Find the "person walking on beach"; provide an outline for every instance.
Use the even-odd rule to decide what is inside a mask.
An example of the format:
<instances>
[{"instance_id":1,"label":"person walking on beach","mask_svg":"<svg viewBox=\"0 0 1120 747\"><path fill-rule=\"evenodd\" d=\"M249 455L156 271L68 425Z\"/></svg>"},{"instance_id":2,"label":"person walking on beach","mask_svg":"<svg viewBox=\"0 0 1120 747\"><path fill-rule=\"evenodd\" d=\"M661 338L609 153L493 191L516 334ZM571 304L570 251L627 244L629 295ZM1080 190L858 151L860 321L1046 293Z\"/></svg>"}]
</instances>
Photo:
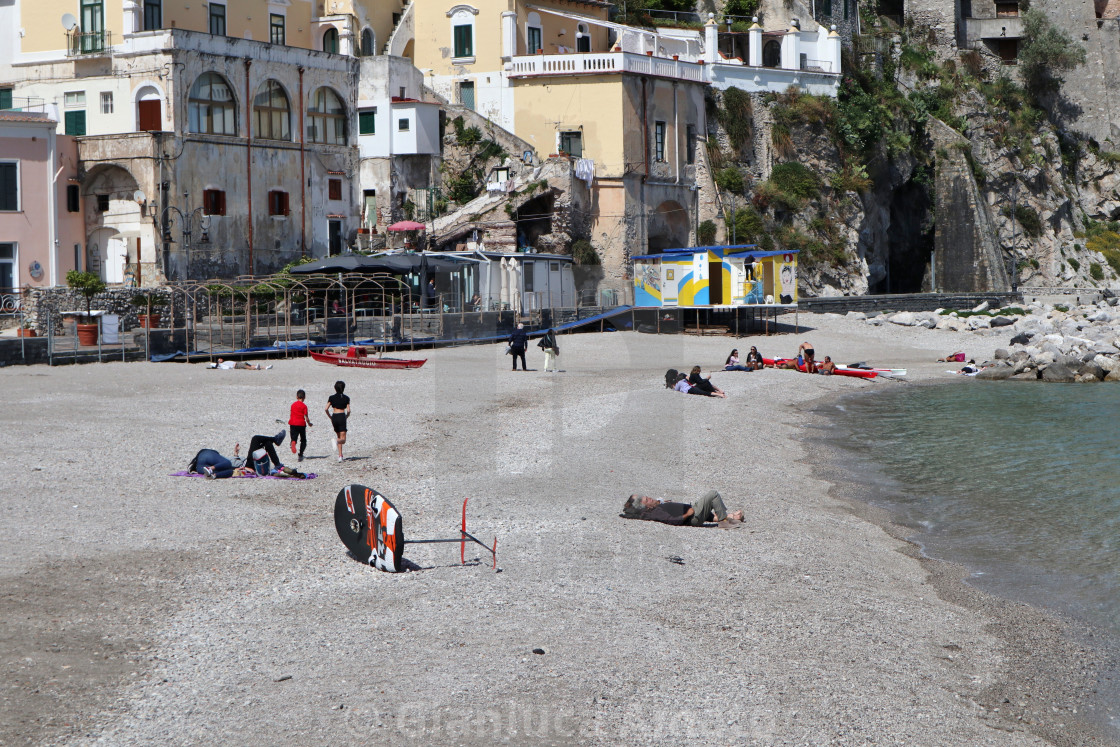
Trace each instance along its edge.
<instances>
[{"instance_id":1,"label":"person walking on beach","mask_svg":"<svg viewBox=\"0 0 1120 747\"><path fill-rule=\"evenodd\" d=\"M331 421L335 435L332 440L337 450L338 463L343 462L343 446L346 442L347 432L347 419L351 412L350 398L344 394L345 384L341 379L334 384L335 393L330 396L325 411Z\"/></svg>"},{"instance_id":2,"label":"person walking on beach","mask_svg":"<svg viewBox=\"0 0 1120 747\"><path fill-rule=\"evenodd\" d=\"M509 339L510 353L512 357L512 370L516 371L518 356L521 360L522 370L527 371L527 367L525 355L528 340L528 336L524 329L524 323L518 323L516 328L511 334Z\"/></svg>"},{"instance_id":3,"label":"person walking on beach","mask_svg":"<svg viewBox=\"0 0 1120 747\"><path fill-rule=\"evenodd\" d=\"M311 426L308 409L305 403L305 392L302 388L296 391L296 400L292 404L290 410L290 417L288 422L290 429L291 449L293 454L297 453L296 442L298 437L300 444L298 452L298 461L303 462L307 441L306 428Z\"/></svg>"},{"instance_id":4,"label":"person walking on beach","mask_svg":"<svg viewBox=\"0 0 1120 747\"><path fill-rule=\"evenodd\" d=\"M559 369L557 361L559 354L558 344L553 330L550 327L538 343L538 347L542 348L545 355L544 372L552 371L559 372Z\"/></svg>"},{"instance_id":5,"label":"person walking on beach","mask_svg":"<svg viewBox=\"0 0 1120 747\"><path fill-rule=\"evenodd\" d=\"M625 502L621 516L625 518L652 521L678 526L686 525L699 527L710 521L723 522L727 520L742 521L744 516L742 511L728 512L720 494L713 489L691 504L667 501L646 496L632 495Z\"/></svg>"}]
</instances>

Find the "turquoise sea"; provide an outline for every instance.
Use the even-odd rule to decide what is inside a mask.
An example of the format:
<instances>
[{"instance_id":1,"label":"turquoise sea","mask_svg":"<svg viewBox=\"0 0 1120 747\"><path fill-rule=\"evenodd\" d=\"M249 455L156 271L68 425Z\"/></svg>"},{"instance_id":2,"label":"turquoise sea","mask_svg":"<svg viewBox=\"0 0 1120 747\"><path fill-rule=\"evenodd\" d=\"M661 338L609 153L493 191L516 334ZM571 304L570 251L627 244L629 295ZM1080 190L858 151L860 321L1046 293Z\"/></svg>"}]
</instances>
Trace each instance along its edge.
<instances>
[{"instance_id":1,"label":"turquoise sea","mask_svg":"<svg viewBox=\"0 0 1120 747\"><path fill-rule=\"evenodd\" d=\"M969 583L1009 598L1056 609L1120 635L1120 386L1108 384L1069 385L971 381L945 386L910 386L848 399L834 407L837 443L846 462L868 477L869 502L889 509L900 524L915 529L914 538L929 556L958 562L970 570Z\"/></svg>"}]
</instances>

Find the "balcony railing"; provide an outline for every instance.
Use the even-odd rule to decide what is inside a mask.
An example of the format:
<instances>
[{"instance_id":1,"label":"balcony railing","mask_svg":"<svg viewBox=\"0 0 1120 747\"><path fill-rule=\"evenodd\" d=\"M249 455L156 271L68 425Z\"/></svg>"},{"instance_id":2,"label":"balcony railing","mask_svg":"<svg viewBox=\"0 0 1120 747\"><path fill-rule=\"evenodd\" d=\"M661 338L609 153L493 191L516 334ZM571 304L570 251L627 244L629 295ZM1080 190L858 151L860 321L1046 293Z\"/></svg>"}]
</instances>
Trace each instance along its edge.
<instances>
[{"instance_id":1,"label":"balcony railing","mask_svg":"<svg viewBox=\"0 0 1120 747\"><path fill-rule=\"evenodd\" d=\"M606 73L635 73L698 82L705 82L704 67L697 63L622 52L600 53L519 56L513 58L510 64L510 75L516 77L601 74Z\"/></svg>"},{"instance_id":2,"label":"balcony railing","mask_svg":"<svg viewBox=\"0 0 1120 747\"><path fill-rule=\"evenodd\" d=\"M0 111L21 112L30 112L41 113L45 112L45 102L42 98L34 97L11 97L10 103L6 102L4 106L0 107Z\"/></svg>"},{"instance_id":3,"label":"balcony railing","mask_svg":"<svg viewBox=\"0 0 1120 747\"><path fill-rule=\"evenodd\" d=\"M76 30L67 33L67 55L72 57L110 53L112 46L111 31L100 31L84 32Z\"/></svg>"}]
</instances>

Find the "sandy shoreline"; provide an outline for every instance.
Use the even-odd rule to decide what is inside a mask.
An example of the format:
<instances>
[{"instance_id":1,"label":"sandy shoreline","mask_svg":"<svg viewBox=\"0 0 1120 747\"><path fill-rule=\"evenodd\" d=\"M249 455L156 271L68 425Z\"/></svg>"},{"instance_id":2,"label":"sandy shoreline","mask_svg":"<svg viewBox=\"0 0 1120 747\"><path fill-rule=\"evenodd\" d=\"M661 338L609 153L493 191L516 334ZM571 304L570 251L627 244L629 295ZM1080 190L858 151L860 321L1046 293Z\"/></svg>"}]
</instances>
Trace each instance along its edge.
<instances>
[{"instance_id":1,"label":"sandy shoreline","mask_svg":"<svg viewBox=\"0 0 1120 747\"><path fill-rule=\"evenodd\" d=\"M838 360L867 359L908 367L918 381L944 375L937 356L965 346L977 359L989 355L1001 338L867 325L829 316L801 316L816 328L800 335L733 340L615 333L561 338L563 374L511 373L499 346L437 350L419 372L362 371L345 374L354 403L351 460L339 465L320 457L303 463L322 477L307 483L167 478L204 445L221 449L277 429L297 386L309 392L313 457L329 452L323 404L338 370L303 359L277 362L272 371L205 371L201 365L123 364L0 369L0 386L16 406L0 417L11 445L0 466L4 479L0 660L9 681L1 702L0 743L231 743L348 744L379 739L401 744L1007 744L1084 743L1094 737L1070 710L1026 724L999 697L1050 689L1065 708L1081 692L1092 654L1074 660L1053 618L1026 607L1017 618L939 569L854 507L860 491L824 471L806 430L812 403L854 391L905 384L806 376L787 371L714 374L731 396L725 401L679 395L660 388L663 370L696 362L714 369L732 346L788 355L802 338ZM390 577L347 559L329 518L335 492L352 480L379 488L403 511L406 537L454 536L459 503L470 495L470 525L479 538L498 537L500 574L480 565L458 566L455 546L415 546L405 554L425 570ZM711 487L748 515L740 530L681 529L618 519L620 503L632 491L690 500ZM1050 680L1030 681L1022 664L1024 640Z\"/></svg>"}]
</instances>

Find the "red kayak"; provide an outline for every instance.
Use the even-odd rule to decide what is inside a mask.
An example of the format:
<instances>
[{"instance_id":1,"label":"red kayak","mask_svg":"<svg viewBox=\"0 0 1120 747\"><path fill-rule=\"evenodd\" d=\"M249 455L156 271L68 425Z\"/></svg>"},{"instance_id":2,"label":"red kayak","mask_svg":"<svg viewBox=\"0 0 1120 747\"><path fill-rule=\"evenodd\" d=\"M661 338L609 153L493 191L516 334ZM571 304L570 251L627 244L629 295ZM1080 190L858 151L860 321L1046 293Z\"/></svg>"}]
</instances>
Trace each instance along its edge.
<instances>
[{"instance_id":1,"label":"red kayak","mask_svg":"<svg viewBox=\"0 0 1120 747\"><path fill-rule=\"evenodd\" d=\"M874 378L879 375L879 372L872 370L845 368L837 367L832 375L854 377L868 379ZM785 363L794 362L796 359L788 359L782 358L770 359L764 358L764 364L768 366L779 366ZM806 369L804 363L798 365L798 370L804 372Z\"/></svg>"},{"instance_id":2,"label":"red kayak","mask_svg":"<svg viewBox=\"0 0 1120 747\"><path fill-rule=\"evenodd\" d=\"M331 363L339 366L348 367L398 369L413 369L421 367L428 359L400 359L368 356L366 348L359 346L350 346L345 353L329 350L321 352L309 351L310 356L317 361Z\"/></svg>"}]
</instances>

